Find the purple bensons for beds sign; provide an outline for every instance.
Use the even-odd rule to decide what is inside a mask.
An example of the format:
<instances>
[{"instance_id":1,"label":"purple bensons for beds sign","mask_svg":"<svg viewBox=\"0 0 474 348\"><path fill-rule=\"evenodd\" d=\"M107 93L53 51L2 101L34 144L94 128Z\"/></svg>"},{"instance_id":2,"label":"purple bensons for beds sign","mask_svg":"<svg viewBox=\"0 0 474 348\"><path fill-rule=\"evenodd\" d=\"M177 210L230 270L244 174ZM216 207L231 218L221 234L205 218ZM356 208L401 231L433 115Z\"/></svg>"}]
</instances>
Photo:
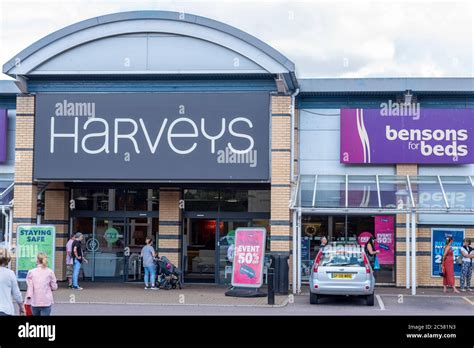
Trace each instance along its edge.
<instances>
[{"instance_id":1,"label":"purple bensons for beds sign","mask_svg":"<svg viewBox=\"0 0 474 348\"><path fill-rule=\"evenodd\" d=\"M414 163L437 164L474 164L474 108L454 109L417 109L409 116L391 115L390 110L381 109L341 109L340 116L340 163L350 164Z\"/></svg>"},{"instance_id":2,"label":"purple bensons for beds sign","mask_svg":"<svg viewBox=\"0 0 474 348\"><path fill-rule=\"evenodd\" d=\"M3 109L0 109L0 163L2 163L6 161L7 155L7 110Z\"/></svg>"}]
</instances>

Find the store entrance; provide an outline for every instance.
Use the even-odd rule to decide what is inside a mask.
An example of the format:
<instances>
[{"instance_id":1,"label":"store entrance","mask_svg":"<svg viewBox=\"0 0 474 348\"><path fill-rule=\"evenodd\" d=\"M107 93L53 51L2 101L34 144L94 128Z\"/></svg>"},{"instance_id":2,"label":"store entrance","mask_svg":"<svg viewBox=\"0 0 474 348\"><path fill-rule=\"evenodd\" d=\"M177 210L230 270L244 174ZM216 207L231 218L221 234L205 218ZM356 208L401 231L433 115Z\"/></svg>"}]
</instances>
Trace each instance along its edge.
<instances>
[{"instance_id":1,"label":"store entrance","mask_svg":"<svg viewBox=\"0 0 474 348\"><path fill-rule=\"evenodd\" d=\"M223 219L185 218L184 225L184 238L183 242L184 252L184 267L185 281L188 282L230 284L231 280L232 263L228 256L228 250L230 245L234 243L235 230L240 227L249 227L258 222L251 219Z\"/></svg>"},{"instance_id":2,"label":"store entrance","mask_svg":"<svg viewBox=\"0 0 474 348\"><path fill-rule=\"evenodd\" d=\"M310 271L321 244L321 238L326 237L329 243L334 242L341 242L358 244L363 246L371 235L376 238L376 249L381 251L378 257L381 268L374 273L378 284L391 284L395 283L395 217L391 215L347 215L302 215L301 244L301 264L302 280L309 280Z\"/></svg>"},{"instance_id":3,"label":"store entrance","mask_svg":"<svg viewBox=\"0 0 474 348\"><path fill-rule=\"evenodd\" d=\"M140 254L142 248L145 244L145 239L153 230L158 228L158 218L128 217L123 218L111 217L75 217L73 220L73 229L72 233L79 232L83 233L84 237L83 245L84 255L89 262L83 264L81 277L85 280L96 281L140 281L142 277Z\"/></svg>"}]
</instances>

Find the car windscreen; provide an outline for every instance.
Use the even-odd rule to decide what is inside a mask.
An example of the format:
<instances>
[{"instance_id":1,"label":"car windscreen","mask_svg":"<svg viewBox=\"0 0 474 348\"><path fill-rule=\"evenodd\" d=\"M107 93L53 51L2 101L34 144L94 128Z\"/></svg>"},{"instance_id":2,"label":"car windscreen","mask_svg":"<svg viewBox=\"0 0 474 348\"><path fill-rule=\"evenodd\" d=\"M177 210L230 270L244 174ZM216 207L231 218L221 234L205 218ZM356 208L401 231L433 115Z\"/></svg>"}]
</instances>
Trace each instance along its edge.
<instances>
[{"instance_id":1,"label":"car windscreen","mask_svg":"<svg viewBox=\"0 0 474 348\"><path fill-rule=\"evenodd\" d=\"M334 253L324 253L321 259L320 265L324 267L328 267L332 266L339 267L337 266L358 267L364 267L364 262L363 257L361 253Z\"/></svg>"}]
</instances>

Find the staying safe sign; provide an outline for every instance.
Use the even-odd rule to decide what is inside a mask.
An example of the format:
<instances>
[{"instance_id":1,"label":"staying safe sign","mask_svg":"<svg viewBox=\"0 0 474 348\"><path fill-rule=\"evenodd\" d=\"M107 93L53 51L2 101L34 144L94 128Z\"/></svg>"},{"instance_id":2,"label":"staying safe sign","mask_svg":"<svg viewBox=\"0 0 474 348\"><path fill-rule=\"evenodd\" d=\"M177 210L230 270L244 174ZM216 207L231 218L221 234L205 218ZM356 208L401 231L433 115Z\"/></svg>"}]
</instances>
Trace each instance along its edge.
<instances>
[{"instance_id":1,"label":"staying safe sign","mask_svg":"<svg viewBox=\"0 0 474 348\"><path fill-rule=\"evenodd\" d=\"M266 228L237 228L235 235L235 243L232 276L232 286L239 287L258 288L262 286L263 280L263 271L265 254Z\"/></svg>"},{"instance_id":2,"label":"staying safe sign","mask_svg":"<svg viewBox=\"0 0 474 348\"><path fill-rule=\"evenodd\" d=\"M17 229L16 265L17 278L20 280L25 280L29 270L36 268L36 262L38 253L45 253L48 257L48 267L54 270L55 244L55 227L50 225L20 225Z\"/></svg>"}]
</instances>

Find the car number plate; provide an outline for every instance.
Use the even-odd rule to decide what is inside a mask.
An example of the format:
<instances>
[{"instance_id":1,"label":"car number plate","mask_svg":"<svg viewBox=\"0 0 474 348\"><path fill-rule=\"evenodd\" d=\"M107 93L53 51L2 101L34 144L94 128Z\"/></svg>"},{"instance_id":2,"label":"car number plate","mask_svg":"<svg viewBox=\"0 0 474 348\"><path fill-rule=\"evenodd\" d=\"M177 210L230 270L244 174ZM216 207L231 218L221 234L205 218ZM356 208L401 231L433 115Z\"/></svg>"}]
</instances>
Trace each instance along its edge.
<instances>
[{"instance_id":1,"label":"car number plate","mask_svg":"<svg viewBox=\"0 0 474 348\"><path fill-rule=\"evenodd\" d=\"M352 279L352 274L348 273L333 273L332 276L333 279Z\"/></svg>"}]
</instances>

